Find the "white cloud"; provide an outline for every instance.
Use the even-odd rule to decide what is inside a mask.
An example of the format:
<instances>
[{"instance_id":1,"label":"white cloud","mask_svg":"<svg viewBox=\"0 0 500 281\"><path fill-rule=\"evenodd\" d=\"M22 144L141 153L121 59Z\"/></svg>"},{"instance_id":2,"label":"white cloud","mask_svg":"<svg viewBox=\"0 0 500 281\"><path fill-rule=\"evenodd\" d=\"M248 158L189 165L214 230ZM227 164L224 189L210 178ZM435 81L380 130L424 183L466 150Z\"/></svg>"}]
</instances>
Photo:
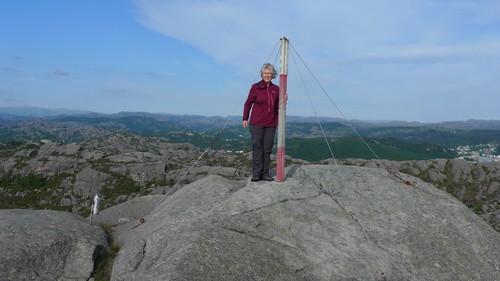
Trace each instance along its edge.
<instances>
[{"instance_id":1,"label":"white cloud","mask_svg":"<svg viewBox=\"0 0 500 281\"><path fill-rule=\"evenodd\" d=\"M494 99L493 89L500 89L499 83L492 80L495 75L500 75L500 56L498 50L500 46L500 5L498 1L426 0L400 1L396 0L376 1L332 1L328 0L314 1L264 1L136 0L139 10L137 18L143 25L157 32L192 45L214 58L218 63L237 67L241 76L252 77L282 36L286 36L315 73L321 73L319 81L327 81L328 86L340 88L340 95L358 97L358 102L364 99L387 99L387 104L405 106L405 93L417 95L419 100L433 100L441 103L432 105L436 108L447 108L453 100L437 99L433 97L448 96L451 92L462 97L471 95L472 89L481 89L482 100ZM406 110L423 113L426 104ZM380 107L380 111L391 112L386 108Z\"/></svg>"},{"instance_id":2,"label":"white cloud","mask_svg":"<svg viewBox=\"0 0 500 281\"><path fill-rule=\"evenodd\" d=\"M484 14L490 14L489 6L499 6L493 2L486 4L475 4L463 1L292 1L175 1L143 0L136 2L140 9L138 19L144 25L162 34L196 46L205 53L212 56L220 63L245 68L246 63L254 66L256 60L260 61L264 59L281 37L287 36L298 49L304 51L307 56L326 58L342 57L347 58L375 52L381 49L402 48L407 52L421 50L428 52L434 50L433 56L449 56L446 52L447 46L452 45L456 48L467 48L471 42L460 42L456 31L468 23L474 23L483 18ZM493 48L489 48L489 54L497 53ZM481 35L467 34L468 37ZM397 51L394 56L402 55ZM474 39L469 37L473 44Z\"/></svg>"},{"instance_id":3,"label":"white cloud","mask_svg":"<svg viewBox=\"0 0 500 281\"><path fill-rule=\"evenodd\" d=\"M452 45L443 45L434 47L430 46L426 47L410 46L386 46L375 48L348 58L337 60L344 63L368 63L383 64L392 63L396 64L403 63L420 63L424 64L443 63L454 63L473 62L477 63L500 59L500 53L496 50L500 49L500 41L496 43L488 43Z\"/></svg>"}]
</instances>

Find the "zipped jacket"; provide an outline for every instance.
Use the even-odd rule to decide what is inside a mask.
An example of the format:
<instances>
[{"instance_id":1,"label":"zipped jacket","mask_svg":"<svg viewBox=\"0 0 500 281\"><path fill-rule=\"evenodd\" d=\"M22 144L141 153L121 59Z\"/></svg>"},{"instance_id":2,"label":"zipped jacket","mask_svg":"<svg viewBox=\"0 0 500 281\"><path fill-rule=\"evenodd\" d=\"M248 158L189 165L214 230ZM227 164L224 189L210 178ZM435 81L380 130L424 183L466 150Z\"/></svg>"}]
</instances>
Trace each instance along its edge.
<instances>
[{"instance_id":1,"label":"zipped jacket","mask_svg":"<svg viewBox=\"0 0 500 281\"><path fill-rule=\"evenodd\" d=\"M252 85L247 99L244 105L243 121L248 120L251 111L250 121L249 124L270 127L276 127L278 123L279 95L279 87L271 82L267 85L262 79L261 81Z\"/></svg>"}]
</instances>

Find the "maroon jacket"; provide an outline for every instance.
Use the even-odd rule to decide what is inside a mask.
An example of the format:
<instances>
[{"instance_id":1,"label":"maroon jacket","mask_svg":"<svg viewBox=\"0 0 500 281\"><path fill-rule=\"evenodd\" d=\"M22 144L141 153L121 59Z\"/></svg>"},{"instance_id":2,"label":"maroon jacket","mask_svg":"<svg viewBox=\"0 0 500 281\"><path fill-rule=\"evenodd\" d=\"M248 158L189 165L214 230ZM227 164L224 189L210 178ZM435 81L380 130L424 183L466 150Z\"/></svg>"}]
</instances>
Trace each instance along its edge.
<instances>
[{"instance_id":1,"label":"maroon jacket","mask_svg":"<svg viewBox=\"0 0 500 281\"><path fill-rule=\"evenodd\" d=\"M252 85L247 99L244 105L243 120L248 120L251 109L250 125L257 125L269 127L274 127L278 125L279 94L279 87L271 82L268 87L262 79L261 81Z\"/></svg>"}]
</instances>

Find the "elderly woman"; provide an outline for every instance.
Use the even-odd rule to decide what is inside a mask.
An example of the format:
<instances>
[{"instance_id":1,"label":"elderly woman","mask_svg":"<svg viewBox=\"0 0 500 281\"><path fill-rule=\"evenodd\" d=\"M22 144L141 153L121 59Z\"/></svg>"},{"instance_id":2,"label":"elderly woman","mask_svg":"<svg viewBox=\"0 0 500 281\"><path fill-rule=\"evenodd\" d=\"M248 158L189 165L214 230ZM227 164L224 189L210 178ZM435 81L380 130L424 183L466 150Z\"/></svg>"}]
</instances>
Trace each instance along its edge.
<instances>
[{"instance_id":1,"label":"elderly woman","mask_svg":"<svg viewBox=\"0 0 500 281\"><path fill-rule=\"evenodd\" d=\"M278 124L279 94L279 87L271 82L277 75L273 65L269 63L265 63L261 69L261 74L262 80L251 87L249 94L244 106L242 126L246 128L250 125L250 130L253 147L252 155L253 159L252 181L258 181L262 180L269 181L274 181L269 173L270 163L270 157L272 150L276 128ZM250 115L250 123L248 121Z\"/></svg>"}]
</instances>

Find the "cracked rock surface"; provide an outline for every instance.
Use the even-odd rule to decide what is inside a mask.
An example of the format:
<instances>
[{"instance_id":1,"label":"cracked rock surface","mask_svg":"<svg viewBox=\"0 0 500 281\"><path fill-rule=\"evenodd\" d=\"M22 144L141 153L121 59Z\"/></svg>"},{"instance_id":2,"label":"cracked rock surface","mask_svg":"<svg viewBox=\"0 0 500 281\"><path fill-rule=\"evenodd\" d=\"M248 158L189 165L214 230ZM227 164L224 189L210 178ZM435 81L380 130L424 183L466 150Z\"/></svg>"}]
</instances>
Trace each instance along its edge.
<instances>
[{"instance_id":1,"label":"cracked rock surface","mask_svg":"<svg viewBox=\"0 0 500 281\"><path fill-rule=\"evenodd\" d=\"M288 168L285 182L271 182L231 181L218 176L209 176L184 187L162 201L146 219L144 223L131 222L115 232L116 239L122 246L114 264L111 280L361 280L500 280L500 234L454 197L415 177L381 169L346 166L311 165Z\"/></svg>"},{"instance_id":2,"label":"cracked rock surface","mask_svg":"<svg viewBox=\"0 0 500 281\"><path fill-rule=\"evenodd\" d=\"M76 214L65 212L45 210L28 210L9 209L0 211L0 280L79 280L83 281L90 279L94 270L95 260L109 252L108 237L102 228L89 224L88 220Z\"/></svg>"}]
</instances>

